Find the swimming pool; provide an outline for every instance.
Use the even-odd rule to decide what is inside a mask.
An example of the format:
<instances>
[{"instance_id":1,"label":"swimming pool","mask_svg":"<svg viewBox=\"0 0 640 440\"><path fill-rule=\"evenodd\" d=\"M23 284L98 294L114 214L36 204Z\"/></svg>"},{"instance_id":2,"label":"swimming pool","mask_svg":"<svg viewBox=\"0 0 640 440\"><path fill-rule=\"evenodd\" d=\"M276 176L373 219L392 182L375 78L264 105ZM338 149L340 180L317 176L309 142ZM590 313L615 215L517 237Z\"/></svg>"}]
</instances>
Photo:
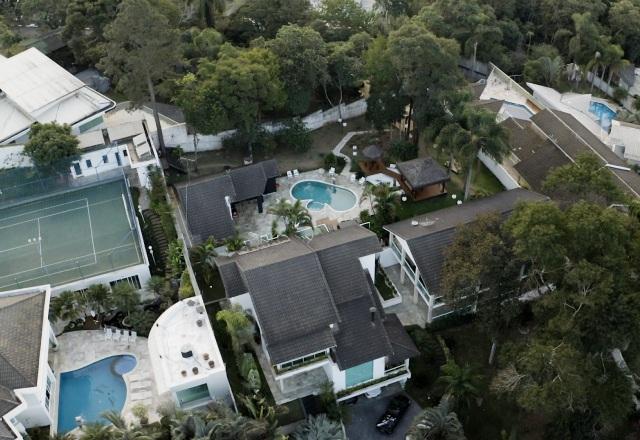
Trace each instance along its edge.
<instances>
[{"instance_id":1,"label":"swimming pool","mask_svg":"<svg viewBox=\"0 0 640 440\"><path fill-rule=\"evenodd\" d=\"M352 191L342 187L315 180L305 180L295 184L291 189L291 195L294 199L303 200L309 200L306 206L310 211L319 211L328 205L334 210L339 212L346 211L353 208L356 204L357 197Z\"/></svg>"},{"instance_id":2,"label":"swimming pool","mask_svg":"<svg viewBox=\"0 0 640 440\"><path fill-rule=\"evenodd\" d=\"M608 131L611 126L611 121L615 118L617 113L615 111L605 104L597 101L591 101L589 108L589 112L595 115L599 123L602 128Z\"/></svg>"},{"instance_id":3,"label":"swimming pool","mask_svg":"<svg viewBox=\"0 0 640 440\"><path fill-rule=\"evenodd\" d=\"M115 411L120 413L125 404L127 392L125 382L122 376L134 369L137 363L135 357L128 355L119 355L102 359L78 370L62 373L60 377L60 387L57 431L62 434L70 431L77 427L75 418L80 415L86 423L96 422L101 423L108 423L101 415L106 411Z\"/></svg>"}]
</instances>

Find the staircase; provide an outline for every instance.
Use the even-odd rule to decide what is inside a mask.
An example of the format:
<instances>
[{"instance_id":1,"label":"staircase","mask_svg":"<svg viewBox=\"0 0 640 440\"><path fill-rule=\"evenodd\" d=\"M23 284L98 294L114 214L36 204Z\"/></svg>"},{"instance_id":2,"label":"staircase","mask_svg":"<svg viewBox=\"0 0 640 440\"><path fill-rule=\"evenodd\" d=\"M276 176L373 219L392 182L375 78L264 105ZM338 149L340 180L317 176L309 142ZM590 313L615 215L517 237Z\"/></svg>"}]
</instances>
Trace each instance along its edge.
<instances>
[{"instance_id":1,"label":"staircase","mask_svg":"<svg viewBox=\"0 0 640 440\"><path fill-rule=\"evenodd\" d=\"M160 217L155 212L149 209L143 211L146 226L146 230L150 237L154 251L154 255L156 259L157 266L161 267L165 267L167 259L168 249L169 243L164 231Z\"/></svg>"}]
</instances>

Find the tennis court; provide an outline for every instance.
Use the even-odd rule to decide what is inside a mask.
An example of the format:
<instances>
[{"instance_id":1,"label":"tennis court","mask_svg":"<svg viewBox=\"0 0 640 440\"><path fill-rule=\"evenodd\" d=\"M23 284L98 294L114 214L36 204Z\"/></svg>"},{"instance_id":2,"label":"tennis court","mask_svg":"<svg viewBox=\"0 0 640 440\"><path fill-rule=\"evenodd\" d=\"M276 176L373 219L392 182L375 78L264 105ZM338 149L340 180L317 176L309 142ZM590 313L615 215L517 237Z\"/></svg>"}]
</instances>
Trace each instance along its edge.
<instances>
[{"instance_id":1,"label":"tennis court","mask_svg":"<svg viewBox=\"0 0 640 440\"><path fill-rule=\"evenodd\" d=\"M127 185L123 179L65 192L27 203L0 209L0 290L43 284L58 285L108 272L143 262L135 224L135 215L131 211Z\"/></svg>"}]
</instances>

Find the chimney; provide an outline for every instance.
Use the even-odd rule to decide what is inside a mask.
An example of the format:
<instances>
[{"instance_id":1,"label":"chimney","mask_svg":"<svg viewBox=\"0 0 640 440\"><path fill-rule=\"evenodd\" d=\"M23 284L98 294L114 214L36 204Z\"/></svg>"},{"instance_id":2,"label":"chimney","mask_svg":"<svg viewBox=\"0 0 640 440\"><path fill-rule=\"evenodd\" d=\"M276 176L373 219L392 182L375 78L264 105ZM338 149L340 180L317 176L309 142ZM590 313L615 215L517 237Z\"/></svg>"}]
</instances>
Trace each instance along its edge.
<instances>
[{"instance_id":1,"label":"chimney","mask_svg":"<svg viewBox=\"0 0 640 440\"><path fill-rule=\"evenodd\" d=\"M329 326L330 329L333 335L337 334L339 330L338 325L337 323L330 323Z\"/></svg>"},{"instance_id":2,"label":"chimney","mask_svg":"<svg viewBox=\"0 0 640 440\"><path fill-rule=\"evenodd\" d=\"M369 308L370 315L370 319L372 324L375 324L375 319L377 308L372 306L372 307Z\"/></svg>"}]
</instances>

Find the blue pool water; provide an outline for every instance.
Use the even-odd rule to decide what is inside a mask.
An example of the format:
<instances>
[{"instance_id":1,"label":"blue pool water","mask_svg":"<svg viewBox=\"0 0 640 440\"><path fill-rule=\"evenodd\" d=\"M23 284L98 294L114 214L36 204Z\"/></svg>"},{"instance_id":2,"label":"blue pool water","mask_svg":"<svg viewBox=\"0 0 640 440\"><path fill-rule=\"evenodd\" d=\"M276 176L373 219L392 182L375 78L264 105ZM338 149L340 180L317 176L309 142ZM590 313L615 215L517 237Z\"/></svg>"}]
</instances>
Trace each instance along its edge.
<instances>
[{"instance_id":1,"label":"blue pool water","mask_svg":"<svg viewBox=\"0 0 640 440\"><path fill-rule=\"evenodd\" d=\"M597 118L601 127L608 131L611 126L611 122L616 116L616 111L615 111L605 104L600 102L595 101L591 101L589 108L589 112L595 115Z\"/></svg>"},{"instance_id":2,"label":"blue pool water","mask_svg":"<svg viewBox=\"0 0 640 440\"><path fill-rule=\"evenodd\" d=\"M61 374L60 379L59 407L58 412L58 433L64 433L69 432L77 426L75 420L76 416L81 416L85 422L108 422L100 416L103 412L112 410L119 413L122 409L126 400L126 386L122 375L133 370L137 363L135 357L128 355L120 355L106 358L91 364L83 368Z\"/></svg>"},{"instance_id":3,"label":"blue pool water","mask_svg":"<svg viewBox=\"0 0 640 440\"><path fill-rule=\"evenodd\" d=\"M323 209L325 205L330 205L335 211L346 211L354 207L356 203L356 197L353 192L344 188L318 181L307 180L296 183L291 189L291 194L293 198L300 200L310 200L306 208L312 211L317 211Z\"/></svg>"}]
</instances>

